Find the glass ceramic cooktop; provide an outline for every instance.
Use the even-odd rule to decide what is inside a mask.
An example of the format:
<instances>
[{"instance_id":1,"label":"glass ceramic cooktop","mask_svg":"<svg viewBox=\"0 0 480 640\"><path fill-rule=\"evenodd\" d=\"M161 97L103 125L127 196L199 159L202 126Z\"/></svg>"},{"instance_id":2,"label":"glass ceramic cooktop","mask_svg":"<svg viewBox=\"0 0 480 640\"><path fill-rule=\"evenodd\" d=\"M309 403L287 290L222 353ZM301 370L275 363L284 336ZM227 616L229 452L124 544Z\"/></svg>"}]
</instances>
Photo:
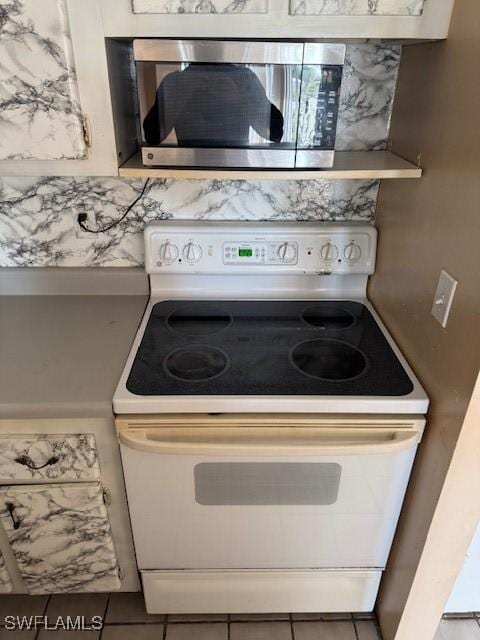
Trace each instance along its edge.
<instances>
[{"instance_id":1,"label":"glass ceramic cooktop","mask_svg":"<svg viewBox=\"0 0 480 640\"><path fill-rule=\"evenodd\" d=\"M411 393L413 385L368 309L360 303L344 301L164 301L154 306L127 381L127 388L131 393L144 396L181 395L334 395L357 396L402 396Z\"/></svg>"}]
</instances>

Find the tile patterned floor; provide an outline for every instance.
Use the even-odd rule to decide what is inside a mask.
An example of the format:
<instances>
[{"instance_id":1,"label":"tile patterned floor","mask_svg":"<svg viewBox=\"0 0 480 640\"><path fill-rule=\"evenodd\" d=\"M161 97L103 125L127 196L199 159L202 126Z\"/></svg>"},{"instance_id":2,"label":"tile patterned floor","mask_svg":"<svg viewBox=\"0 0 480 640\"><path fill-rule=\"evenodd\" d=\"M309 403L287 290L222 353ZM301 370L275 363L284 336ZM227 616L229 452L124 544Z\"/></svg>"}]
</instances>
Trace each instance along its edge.
<instances>
[{"instance_id":1,"label":"tile patterned floor","mask_svg":"<svg viewBox=\"0 0 480 640\"><path fill-rule=\"evenodd\" d=\"M0 596L0 640L192 640L382 640L375 618L364 614L317 614L213 615L167 616L146 614L142 595L134 593L118 593L112 594L33 596ZM104 621L103 629L98 631L86 630L66 631L62 630L12 631L5 627L5 616L34 616L47 616L50 623L58 618L85 616L88 620L99 615ZM469 614L469 617L454 618L449 617L441 622L435 640L480 640L480 614Z\"/></svg>"}]
</instances>

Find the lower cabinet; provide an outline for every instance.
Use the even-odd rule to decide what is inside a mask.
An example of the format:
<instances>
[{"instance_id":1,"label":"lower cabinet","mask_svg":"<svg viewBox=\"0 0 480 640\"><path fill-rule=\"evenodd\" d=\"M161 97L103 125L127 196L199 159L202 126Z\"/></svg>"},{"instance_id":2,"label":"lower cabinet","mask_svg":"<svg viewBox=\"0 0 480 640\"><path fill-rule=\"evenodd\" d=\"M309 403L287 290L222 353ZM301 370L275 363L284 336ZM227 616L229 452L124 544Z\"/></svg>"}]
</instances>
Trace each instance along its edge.
<instances>
[{"instance_id":1,"label":"lower cabinet","mask_svg":"<svg viewBox=\"0 0 480 640\"><path fill-rule=\"evenodd\" d=\"M118 563L113 542L104 496L104 491L100 482L55 484L0 486L0 520L5 530L20 573L30 594L109 591L119 589L121 585Z\"/></svg>"},{"instance_id":2,"label":"lower cabinet","mask_svg":"<svg viewBox=\"0 0 480 640\"><path fill-rule=\"evenodd\" d=\"M8 593L12 591L13 587L8 571L6 566L4 558L0 551L0 593Z\"/></svg>"}]
</instances>

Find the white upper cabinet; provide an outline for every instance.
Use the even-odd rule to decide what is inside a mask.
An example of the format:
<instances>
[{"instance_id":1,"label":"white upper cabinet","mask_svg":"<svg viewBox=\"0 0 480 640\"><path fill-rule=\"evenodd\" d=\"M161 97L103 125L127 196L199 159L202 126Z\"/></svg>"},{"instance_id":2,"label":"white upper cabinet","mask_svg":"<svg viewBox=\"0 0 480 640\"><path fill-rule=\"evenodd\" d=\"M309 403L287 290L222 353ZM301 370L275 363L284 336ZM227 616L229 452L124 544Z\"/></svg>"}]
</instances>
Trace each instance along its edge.
<instances>
[{"instance_id":1,"label":"white upper cabinet","mask_svg":"<svg viewBox=\"0 0 480 640\"><path fill-rule=\"evenodd\" d=\"M0 94L0 159L77 159L86 157L86 146L83 133L82 114L79 99L66 5L64 0L2 0L0 4L2 12L2 20L0 24L0 81L2 88Z\"/></svg>"},{"instance_id":2,"label":"white upper cabinet","mask_svg":"<svg viewBox=\"0 0 480 640\"><path fill-rule=\"evenodd\" d=\"M102 8L106 37L141 37L254 39L308 39L312 38L345 40L370 38L391 40L408 39L439 39L447 37L454 0L100 0Z\"/></svg>"},{"instance_id":3,"label":"white upper cabinet","mask_svg":"<svg viewBox=\"0 0 480 640\"><path fill-rule=\"evenodd\" d=\"M423 10L424 0L290 0L290 15L336 15L343 16L354 15L377 16L383 15L400 16L417 16L421 15Z\"/></svg>"},{"instance_id":4,"label":"white upper cabinet","mask_svg":"<svg viewBox=\"0 0 480 640\"><path fill-rule=\"evenodd\" d=\"M132 0L134 13L153 13L192 14L196 13L207 14L225 14L256 13L266 13L268 10L268 0Z\"/></svg>"},{"instance_id":5,"label":"white upper cabinet","mask_svg":"<svg viewBox=\"0 0 480 640\"><path fill-rule=\"evenodd\" d=\"M103 28L100 3L96 0L0 0L0 175L114 175L117 165L116 161Z\"/></svg>"}]
</instances>

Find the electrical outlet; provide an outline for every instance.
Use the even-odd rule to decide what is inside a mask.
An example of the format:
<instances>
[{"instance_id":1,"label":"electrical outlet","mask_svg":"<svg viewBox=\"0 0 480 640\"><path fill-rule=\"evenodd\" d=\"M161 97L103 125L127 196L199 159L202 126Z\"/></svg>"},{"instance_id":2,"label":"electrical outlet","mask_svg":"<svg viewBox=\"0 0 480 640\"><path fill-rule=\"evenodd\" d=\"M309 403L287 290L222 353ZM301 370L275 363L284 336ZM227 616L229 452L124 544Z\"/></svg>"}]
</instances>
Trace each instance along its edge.
<instances>
[{"instance_id":1,"label":"electrical outlet","mask_svg":"<svg viewBox=\"0 0 480 640\"><path fill-rule=\"evenodd\" d=\"M432 309L432 314L444 329L447 325L448 317L450 312L458 282L444 270L442 270L436 292L434 297L434 301Z\"/></svg>"},{"instance_id":2,"label":"electrical outlet","mask_svg":"<svg viewBox=\"0 0 480 640\"><path fill-rule=\"evenodd\" d=\"M82 213L86 214L87 218L85 222L85 225L91 228L95 228L96 226L96 213L94 209L84 207L82 211Z\"/></svg>"},{"instance_id":3,"label":"electrical outlet","mask_svg":"<svg viewBox=\"0 0 480 640\"><path fill-rule=\"evenodd\" d=\"M91 229L95 229L97 225L96 218L96 214L95 209L84 206L76 208L75 214L76 230L75 234L77 238L81 240L87 238L90 234L83 230L79 224L78 225L79 216L83 216L83 223L87 228Z\"/></svg>"}]
</instances>

